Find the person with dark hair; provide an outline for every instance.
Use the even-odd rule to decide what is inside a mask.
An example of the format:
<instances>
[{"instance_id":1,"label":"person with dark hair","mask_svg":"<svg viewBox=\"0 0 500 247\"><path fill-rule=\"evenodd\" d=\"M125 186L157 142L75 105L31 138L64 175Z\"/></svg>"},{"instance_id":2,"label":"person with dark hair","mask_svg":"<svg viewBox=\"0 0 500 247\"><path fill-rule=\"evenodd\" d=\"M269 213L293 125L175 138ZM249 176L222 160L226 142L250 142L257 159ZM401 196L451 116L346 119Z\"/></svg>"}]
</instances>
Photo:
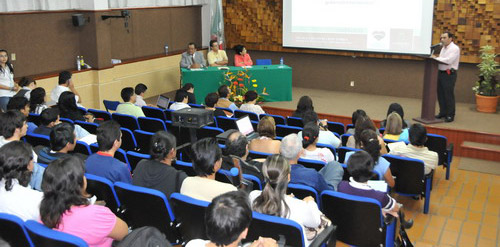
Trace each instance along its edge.
<instances>
[{"instance_id":1,"label":"person with dark hair","mask_svg":"<svg viewBox=\"0 0 500 247\"><path fill-rule=\"evenodd\" d=\"M280 150L281 141L275 140L276 136L276 125L273 117L269 116L266 116L261 118L257 126L257 130L259 137L254 139L250 142L249 149L253 151L268 153L273 154L279 154Z\"/></svg>"},{"instance_id":2,"label":"person with dark hair","mask_svg":"<svg viewBox=\"0 0 500 247\"><path fill-rule=\"evenodd\" d=\"M196 45L192 42L188 44L186 52L182 53L180 64L180 67L183 68L190 69L206 67L206 62L202 52L197 52L196 49Z\"/></svg>"},{"instance_id":3,"label":"person with dark hair","mask_svg":"<svg viewBox=\"0 0 500 247\"><path fill-rule=\"evenodd\" d=\"M29 185L34 167L33 152L30 144L19 141L13 141L4 145L0 149L0 212L15 215L19 217L24 221L29 220L39 220L39 206L43 197L43 193L32 189Z\"/></svg>"},{"instance_id":4,"label":"person with dark hair","mask_svg":"<svg viewBox=\"0 0 500 247\"><path fill-rule=\"evenodd\" d=\"M144 159L139 162L134 170L132 182L135 185L158 190L164 193L167 198L170 198L170 195L175 192L180 192L182 183L187 177L186 172L178 170L172 167L172 163L176 157L176 137L166 131L157 131L151 139L150 152L151 157L148 161Z\"/></svg>"},{"instance_id":5,"label":"person with dark hair","mask_svg":"<svg viewBox=\"0 0 500 247\"><path fill-rule=\"evenodd\" d=\"M312 111L308 111L303 114L302 123L303 121L305 127L308 123L312 123L317 124L319 128L318 143L332 146L335 148L337 148L341 146L341 141L339 138L335 136L335 134L328 129L326 120L319 120L316 112ZM298 135L301 140L303 137L303 131L299 131Z\"/></svg>"},{"instance_id":6,"label":"person with dark hair","mask_svg":"<svg viewBox=\"0 0 500 247\"><path fill-rule=\"evenodd\" d=\"M252 218L252 210L249 203L247 195L243 192L239 191L225 193L214 198L211 203L207 207L204 220L205 222L206 233L209 240L194 239L187 243L186 247L197 247L218 246L235 247L240 246L242 240L246 238ZM277 242L272 238L260 238L251 244L250 247L278 247Z\"/></svg>"},{"instance_id":7,"label":"person with dark hair","mask_svg":"<svg viewBox=\"0 0 500 247\"><path fill-rule=\"evenodd\" d=\"M140 83L136 85L134 91L136 96L135 105L139 107L146 106L153 106L148 104L144 101L144 95L148 88L145 84L141 83Z\"/></svg>"},{"instance_id":8,"label":"person with dark hair","mask_svg":"<svg viewBox=\"0 0 500 247\"><path fill-rule=\"evenodd\" d=\"M142 108L136 105L135 106L137 96L134 92L134 89L131 87L126 87L121 90L121 96L124 102L124 103L119 104L116 110L116 113L130 115L136 117L145 117L145 115L142 110Z\"/></svg>"},{"instance_id":9,"label":"person with dark hair","mask_svg":"<svg viewBox=\"0 0 500 247\"><path fill-rule=\"evenodd\" d=\"M42 163L47 164L55 160L69 156L73 156L69 152L73 151L76 145L76 137L73 125L69 123L63 122L55 126L54 126L50 134L50 141L51 147L45 147L40 150L38 154L38 162ZM73 154L83 160L87 158L85 155L77 153L78 154Z\"/></svg>"},{"instance_id":10,"label":"person with dark hair","mask_svg":"<svg viewBox=\"0 0 500 247\"><path fill-rule=\"evenodd\" d=\"M321 223L321 212L318 208L318 206L313 197L308 196L301 200L291 196L286 195L288 184L290 180L291 172L290 166L286 158L278 154L269 155L263 165L263 174L266 181L266 185L262 191L254 190L249 195L253 210L260 213L276 216L293 220L303 227L304 237L307 241L306 247L310 244L311 239L308 239L305 233L305 227L314 228L318 227Z\"/></svg>"},{"instance_id":11,"label":"person with dark hair","mask_svg":"<svg viewBox=\"0 0 500 247\"><path fill-rule=\"evenodd\" d=\"M18 83L21 88L13 97L24 97L28 100L30 100L30 94L32 90L36 87L36 81L31 78L27 77L22 77Z\"/></svg>"},{"instance_id":12,"label":"person with dark hair","mask_svg":"<svg viewBox=\"0 0 500 247\"><path fill-rule=\"evenodd\" d=\"M0 49L0 111L6 111L7 104L10 99L15 95L19 87L14 81L14 70L12 64L10 63L8 54L7 50Z\"/></svg>"},{"instance_id":13,"label":"person with dark hair","mask_svg":"<svg viewBox=\"0 0 500 247\"><path fill-rule=\"evenodd\" d=\"M438 85L437 89L439 108L439 113L435 118L444 118L446 123L454 121L455 111L455 102L454 89L457 77L457 73L459 65L460 55L460 48L454 43L455 39L454 35L451 32L447 31L441 34L440 40L443 46L438 57L433 54L432 57L443 63L438 64Z\"/></svg>"},{"instance_id":14,"label":"person with dark hair","mask_svg":"<svg viewBox=\"0 0 500 247\"><path fill-rule=\"evenodd\" d=\"M247 174L255 176L260 180L263 185L264 179L262 175L262 162L257 160L253 160L248 157L249 151L249 146L247 138L240 132L236 130L228 130L229 133L226 142L225 156L223 156L222 169L229 170L234 167L233 159L236 158L239 160L239 164L242 170L243 174Z\"/></svg>"},{"instance_id":15,"label":"person with dark hair","mask_svg":"<svg viewBox=\"0 0 500 247\"><path fill-rule=\"evenodd\" d=\"M234 66L240 67L247 66L252 66L253 64L253 62L244 45L236 45L234 48L235 53L234 58Z\"/></svg>"},{"instance_id":16,"label":"person with dark hair","mask_svg":"<svg viewBox=\"0 0 500 247\"><path fill-rule=\"evenodd\" d=\"M109 208L99 205L93 205L89 203L88 193L86 193L87 183L85 176L85 170L83 162L77 158L70 156L51 162L45 172L43 178L42 188L44 195L40 205L40 218L42 223L49 228L53 229L80 237L90 246L104 246L111 247L113 240L122 240L128 233L128 227L126 223L115 215Z\"/></svg>"},{"instance_id":17,"label":"person with dark hair","mask_svg":"<svg viewBox=\"0 0 500 247\"><path fill-rule=\"evenodd\" d=\"M228 63L228 59L227 55L225 51L219 49L219 43L215 40L211 40L209 43L210 50L207 55L207 58L209 66L226 66Z\"/></svg>"},{"instance_id":18,"label":"person with dark hair","mask_svg":"<svg viewBox=\"0 0 500 247\"><path fill-rule=\"evenodd\" d=\"M186 91L188 95L188 104L196 104L196 98L194 92L194 85L191 83L185 83L181 89Z\"/></svg>"},{"instance_id":19,"label":"person with dark hair","mask_svg":"<svg viewBox=\"0 0 500 247\"><path fill-rule=\"evenodd\" d=\"M75 100L75 95L73 92L69 91L61 92L58 102L57 106L59 110L60 114L61 117L70 119L74 121L76 120L85 121L87 120L78 108L77 103Z\"/></svg>"},{"instance_id":20,"label":"person with dark hair","mask_svg":"<svg viewBox=\"0 0 500 247\"><path fill-rule=\"evenodd\" d=\"M409 134L410 144L404 146L404 143L398 143L398 145L391 146L390 154L396 155L404 157L418 159L424 161L424 166L425 174L429 174L431 171L437 167L439 158L437 153L428 149L425 145L427 138L427 132L425 127L422 124L416 123L410 127Z\"/></svg>"},{"instance_id":21,"label":"person with dark hair","mask_svg":"<svg viewBox=\"0 0 500 247\"><path fill-rule=\"evenodd\" d=\"M183 90L184 89L180 89L176 91L175 97L175 101L174 103L170 105L169 109L172 110L178 110L186 108L191 108L188 104L188 96L189 98L187 91Z\"/></svg>"},{"instance_id":22,"label":"person with dark hair","mask_svg":"<svg viewBox=\"0 0 500 247\"><path fill-rule=\"evenodd\" d=\"M219 99L215 106L217 107L228 108L234 111L238 109L240 109L232 102L228 99L228 98L231 92L230 91L228 86L226 85L221 85L218 89L217 94L218 92L219 98ZM228 116L232 116L234 114L231 112L226 112L227 117Z\"/></svg>"},{"instance_id":23,"label":"person with dark hair","mask_svg":"<svg viewBox=\"0 0 500 247\"><path fill-rule=\"evenodd\" d=\"M29 113L29 101L24 97L12 97L7 105L7 110L14 110L19 111L26 117L28 117ZM27 132L33 132L38 126L35 124L31 122L27 122L28 126Z\"/></svg>"},{"instance_id":24,"label":"person with dark hair","mask_svg":"<svg viewBox=\"0 0 500 247\"><path fill-rule=\"evenodd\" d=\"M205 138L198 141L191 146L192 152L192 159L194 171L198 175L195 177L188 177L183 181L180 193L200 200L210 201L215 197L226 192L237 190L232 184L220 182L215 180L215 173L221 168L222 162L222 155L220 147L219 147L215 138Z\"/></svg>"},{"instance_id":25,"label":"person with dark hair","mask_svg":"<svg viewBox=\"0 0 500 247\"><path fill-rule=\"evenodd\" d=\"M301 156L301 158L315 160L322 161L326 163L331 162L335 160L334 156L330 149L326 148L321 148L315 147L319 139L319 131L320 133L319 127L316 123L312 123L312 122L305 125L302 132L302 144L304 151Z\"/></svg>"},{"instance_id":26,"label":"person with dark hair","mask_svg":"<svg viewBox=\"0 0 500 247\"><path fill-rule=\"evenodd\" d=\"M265 114L264 110L260 107L262 106L256 104L259 96L257 92L253 90L249 90L245 93L244 98L244 103L240 106L240 110L252 112L258 114L256 115Z\"/></svg>"},{"instance_id":27,"label":"person with dark hair","mask_svg":"<svg viewBox=\"0 0 500 247\"><path fill-rule=\"evenodd\" d=\"M403 128L403 121L399 114L397 112L393 112L387 116L387 122L383 137L385 139L397 141L401 141L408 142L408 130L407 128Z\"/></svg>"},{"instance_id":28,"label":"person with dark hair","mask_svg":"<svg viewBox=\"0 0 500 247\"><path fill-rule=\"evenodd\" d=\"M41 87L37 87L30 92L30 113L41 114L42 111L48 108L47 104L45 102L46 93L45 89Z\"/></svg>"},{"instance_id":29,"label":"person with dark hair","mask_svg":"<svg viewBox=\"0 0 500 247\"><path fill-rule=\"evenodd\" d=\"M304 114L307 112L314 112L314 108L312 100L310 97L305 95L300 98L297 104L297 107L295 111L293 112L292 117L303 118Z\"/></svg>"},{"instance_id":30,"label":"person with dark hair","mask_svg":"<svg viewBox=\"0 0 500 247\"><path fill-rule=\"evenodd\" d=\"M81 98L74 86L74 82L72 80L72 73L68 71L63 71L59 73L58 84L52 91L50 97L51 101L47 104L50 106L55 105L59 103L60 96L63 92L67 92L70 91L74 94L75 102L77 103L81 103Z\"/></svg>"},{"instance_id":31,"label":"person with dark hair","mask_svg":"<svg viewBox=\"0 0 500 247\"><path fill-rule=\"evenodd\" d=\"M355 134L349 137L346 145L347 147L356 148L358 149L361 148L360 141L361 140L360 136L363 131L367 129L373 130L373 131L377 133L378 131L373 122L370 118L369 116L359 116L356 122L355 129ZM377 134L377 137L381 146L381 154L387 154L387 149L385 143L383 139L380 135Z\"/></svg>"},{"instance_id":32,"label":"person with dark hair","mask_svg":"<svg viewBox=\"0 0 500 247\"><path fill-rule=\"evenodd\" d=\"M411 125L409 121L404 119L404 111L402 107L399 103L391 103L388 108L386 116L388 117L392 112L394 112L398 113L401 118L403 122L402 128L405 129L409 127ZM386 127L387 118L386 120L381 121L380 126L382 127Z\"/></svg>"},{"instance_id":33,"label":"person with dark hair","mask_svg":"<svg viewBox=\"0 0 500 247\"><path fill-rule=\"evenodd\" d=\"M205 98L205 109L210 110L211 110L214 112L214 116L216 117L218 116L222 116L226 117L227 116L224 111L219 109L215 108L215 104L218 102L219 98L218 94L213 92L214 93L209 93Z\"/></svg>"},{"instance_id":34,"label":"person with dark hair","mask_svg":"<svg viewBox=\"0 0 500 247\"><path fill-rule=\"evenodd\" d=\"M52 131L52 128L60 123L60 119L59 112L58 108L48 108L44 110L43 110L41 114L40 115L40 126L33 131L35 134L39 134L43 135L50 136L50 132Z\"/></svg>"},{"instance_id":35,"label":"person with dark hair","mask_svg":"<svg viewBox=\"0 0 500 247\"><path fill-rule=\"evenodd\" d=\"M355 132L355 126L356 122L359 117L366 117L367 115L365 111L361 109L358 109L352 113L352 119L351 117L352 123L352 124L354 127L354 128L352 128L348 129L346 133L354 135Z\"/></svg>"},{"instance_id":36,"label":"person with dark hair","mask_svg":"<svg viewBox=\"0 0 500 247\"><path fill-rule=\"evenodd\" d=\"M98 176L103 177L109 180L113 183L118 182L122 182L130 184L132 183L132 179L128 165L115 158L114 157L115 153L120 147L122 143L120 125L113 120L109 120L100 124L97 128L97 140L99 151L89 156L85 162L86 172Z\"/></svg>"}]
</instances>

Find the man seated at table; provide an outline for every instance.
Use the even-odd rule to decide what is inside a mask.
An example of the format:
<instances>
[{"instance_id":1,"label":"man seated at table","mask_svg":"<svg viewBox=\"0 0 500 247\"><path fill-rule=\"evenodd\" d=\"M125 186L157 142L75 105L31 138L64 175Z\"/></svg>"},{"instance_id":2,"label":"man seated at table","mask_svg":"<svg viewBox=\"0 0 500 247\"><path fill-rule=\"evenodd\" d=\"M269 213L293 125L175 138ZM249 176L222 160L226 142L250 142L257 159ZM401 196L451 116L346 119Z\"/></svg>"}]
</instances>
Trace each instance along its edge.
<instances>
[{"instance_id":1,"label":"man seated at table","mask_svg":"<svg viewBox=\"0 0 500 247\"><path fill-rule=\"evenodd\" d=\"M186 108L190 108L191 107L187 104L188 102L188 94L185 90L181 89L178 89L175 96L175 101L174 103L170 105L169 109L174 111Z\"/></svg>"},{"instance_id":2,"label":"man seated at table","mask_svg":"<svg viewBox=\"0 0 500 247\"><path fill-rule=\"evenodd\" d=\"M116 110L117 113L122 114L130 115L136 117L145 117L141 107L135 105L137 96L134 92L134 89L131 87L126 87L121 90L121 96L124 102L124 103L119 104Z\"/></svg>"},{"instance_id":3,"label":"man seated at table","mask_svg":"<svg viewBox=\"0 0 500 247\"><path fill-rule=\"evenodd\" d=\"M223 50L219 50L219 45L217 41L218 40L211 40L209 44L210 46L211 51L207 53L207 57L209 66L224 66L228 64L228 58L225 51Z\"/></svg>"},{"instance_id":4,"label":"man seated at table","mask_svg":"<svg viewBox=\"0 0 500 247\"><path fill-rule=\"evenodd\" d=\"M193 43L188 43L188 48L186 52L182 53L182 57L180 63L180 67L183 68L187 68L189 69L206 67L206 62L204 56L203 58L203 53L199 52L196 51L196 45Z\"/></svg>"}]
</instances>

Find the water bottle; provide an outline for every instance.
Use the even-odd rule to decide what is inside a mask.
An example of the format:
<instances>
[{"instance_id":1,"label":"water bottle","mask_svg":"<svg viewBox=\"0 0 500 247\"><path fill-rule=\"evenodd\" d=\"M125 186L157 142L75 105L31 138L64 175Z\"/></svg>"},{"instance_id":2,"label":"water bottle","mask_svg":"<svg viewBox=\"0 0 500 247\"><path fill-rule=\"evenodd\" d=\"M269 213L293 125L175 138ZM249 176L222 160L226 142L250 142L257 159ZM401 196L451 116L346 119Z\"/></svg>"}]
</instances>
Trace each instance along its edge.
<instances>
[{"instance_id":1,"label":"water bottle","mask_svg":"<svg viewBox=\"0 0 500 247\"><path fill-rule=\"evenodd\" d=\"M281 57L280 60L280 67L283 67L284 63L283 57Z\"/></svg>"},{"instance_id":2,"label":"water bottle","mask_svg":"<svg viewBox=\"0 0 500 247\"><path fill-rule=\"evenodd\" d=\"M77 56L76 59L77 70L80 71L81 69L80 56Z\"/></svg>"},{"instance_id":3,"label":"water bottle","mask_svg":"<svg viewBox=\"0 0 500 247\"><path fill-rule=\"evenodd\" d=\"M164 48L165 50L165 55L168 55L168 47L169 49L168 44L165 44Z\"/></svg>"}]
</instances>

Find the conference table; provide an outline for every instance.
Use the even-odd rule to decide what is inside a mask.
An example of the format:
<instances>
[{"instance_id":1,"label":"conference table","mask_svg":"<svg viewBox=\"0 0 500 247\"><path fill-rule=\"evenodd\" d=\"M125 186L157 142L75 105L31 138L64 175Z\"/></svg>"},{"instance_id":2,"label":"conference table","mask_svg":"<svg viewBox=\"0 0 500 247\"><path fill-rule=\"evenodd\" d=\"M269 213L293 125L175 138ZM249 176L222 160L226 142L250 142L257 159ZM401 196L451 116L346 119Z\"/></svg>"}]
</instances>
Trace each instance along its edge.
<instances>
[{"instance_id":1,"label":"conference table","mask_svg":"<svg viewBox=\"0 0 500 247\"><path fill-rule=\"evenodd\" d=\"M217 67L211 67L200 69L196 69L192 70L183 68L181 70L182 80L182 84L191 83L194 85L194 93L198 104L203 103L207 94L213 92L217 92L218 87L224 84L229 85L227 81L225 81L225 74L229 71L234 75L243 70L251 79L256 81L249 84L248 88L256 91L263 96L265 102L280 101L292 101L292 68L285 65L255 65L247 69L240 67L228 66L229 70L221 70ZM264 90L267 95L262 93Z\"/></svg>"}]
</instances>

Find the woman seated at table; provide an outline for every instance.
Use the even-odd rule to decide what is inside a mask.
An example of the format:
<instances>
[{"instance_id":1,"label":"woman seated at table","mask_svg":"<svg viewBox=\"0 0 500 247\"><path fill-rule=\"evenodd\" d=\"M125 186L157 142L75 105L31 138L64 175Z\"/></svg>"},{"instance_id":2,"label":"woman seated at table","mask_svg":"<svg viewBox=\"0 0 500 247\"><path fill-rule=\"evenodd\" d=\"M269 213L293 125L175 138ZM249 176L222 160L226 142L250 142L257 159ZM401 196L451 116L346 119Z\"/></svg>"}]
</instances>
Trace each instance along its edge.
<instances>
[{"instance_id":1,"label":"woman seated at table","mask_svg":"<svg viewBox=\"0 0 500 247\"><path fill-rule=\"evenodd\" d=\"M236 45L234 48L235 52L234 61L234 65L237 66L241 67L244 66L252 66L253 64L253 62L244 45Z\"/></svg>"},{"instance_id":2,"label":"woman seated at table","mask_svg":"<svg viewBox=\"0 0 500 247\"><path fill-rule=\"evenodd\" d=\"M245 111L256 113L257 115L264 114L266 114L265 113L261 107L260 105L256 105L257 99L258 99L258 95L256 91L252 90L250 90L246 92L244 96L244 104L243 104L240 106L240 110Z\"/></svg>"},{"instance_id":3,"label":"woman seated at table","mask_svg":"<svg viewBox=\"0 0 500 247\"><path fill-rule=\"evenodd\" d=\"M250 142L249 146L249 150L268 153L277 154L280 152L281 141L275 140L276 134L276 127L275 123L274 118L269 116L264 116L266 117L261 118L259 122L257 127L257 131L259 135L259 138L254 139Z\"/></svg>"}]
</instances>

